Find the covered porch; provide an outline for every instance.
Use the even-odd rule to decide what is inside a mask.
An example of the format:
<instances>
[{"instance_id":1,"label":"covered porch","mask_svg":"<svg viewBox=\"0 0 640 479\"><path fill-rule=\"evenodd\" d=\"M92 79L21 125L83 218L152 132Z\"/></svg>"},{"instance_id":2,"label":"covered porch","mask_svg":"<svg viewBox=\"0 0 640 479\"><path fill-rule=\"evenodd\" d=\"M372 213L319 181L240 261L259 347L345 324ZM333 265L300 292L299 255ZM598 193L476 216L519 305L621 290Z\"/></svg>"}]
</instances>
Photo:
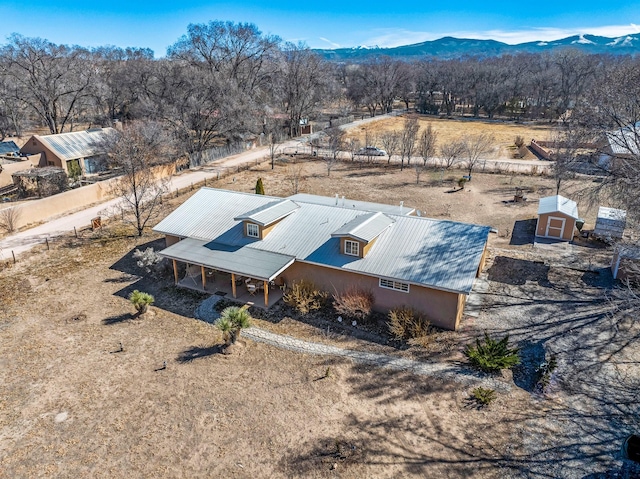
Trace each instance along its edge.
<instances>
[{"instance_id":1,"label":"covered porch","mask_svg":"<svg viewBox=\"0 0 640 479\"><path fill-rule=\"evenodd\" d=\"M217 294L262 307L268 307L278 301L283 295L284 285L279 276L295 261L294 257L243 246L234 246L188 238L171 245L159 254L172 260L175 285L213 294ZM186 271L182 278L179 274L179 263L186 264Z\"/></svg>"}]
</instances>

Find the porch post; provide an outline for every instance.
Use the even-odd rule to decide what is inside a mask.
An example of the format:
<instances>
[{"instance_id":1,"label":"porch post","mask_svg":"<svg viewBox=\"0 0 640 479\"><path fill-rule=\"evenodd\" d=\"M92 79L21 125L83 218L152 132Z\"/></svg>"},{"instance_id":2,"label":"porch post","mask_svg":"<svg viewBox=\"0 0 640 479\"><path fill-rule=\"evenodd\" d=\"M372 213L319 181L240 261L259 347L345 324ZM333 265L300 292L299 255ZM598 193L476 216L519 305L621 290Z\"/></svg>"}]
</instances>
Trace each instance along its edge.
<instances>
[{"instance_id":1,"label":"porch post","mask_svg":"<svg viewBox=\"0 0 640 479\"><path fill-rule=\"evenodd\" d=\"M268 281L264 281L263 283L264 295L265 307L268 307L268 303L269 287L269 283Z\"/></svg>"},{"instance_id":2,"label":"porch post","mask_svg":"<svg viewBox=\"0 0 640 479\"><path fill-rule=\"evenodd\" d=\"M175 259L173 259L173 267L175 284L178 284L178 274L177 263Z\"/></svg>"},{"instance_id":3,"label":"porch post","mask_svg":"<svg viewBox=\"0 0 640 479\"><path fill-rule=\"evenodd\" d=\"M236 297L236 289L235 274L231 272L232 291L232 294L235 299Z\"/></svg>"},{"instance_id":4,"label":"porch post","mask_svg":"<svg viewBox=\"0 0 640 479\"><path fill-rule=\"evenodd\" d=\"M205 267L203 266L201 266L201 277L203 290L206 290L206 284Z\"/></svg>"}]
</instances>

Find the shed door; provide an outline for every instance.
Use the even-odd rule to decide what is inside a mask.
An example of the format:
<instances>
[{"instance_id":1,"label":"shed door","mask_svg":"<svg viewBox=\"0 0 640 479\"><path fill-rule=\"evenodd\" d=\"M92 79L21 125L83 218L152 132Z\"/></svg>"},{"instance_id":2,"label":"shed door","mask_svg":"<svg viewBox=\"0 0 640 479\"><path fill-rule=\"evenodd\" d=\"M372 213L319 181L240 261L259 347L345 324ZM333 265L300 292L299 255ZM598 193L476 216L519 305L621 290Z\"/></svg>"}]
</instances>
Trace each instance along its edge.
<instances>
[{"instance_id":1,"label":"shed door","mask_svg":"<svg viewBox=\"0 0 640 479\"><path fill-rule=\"evenodd\" d=\"M550 237L558 238L562 238L564 230L566 220L565 218L549 216L547 224L546 232L545 236Z\"/></svg>"}]
</instances>

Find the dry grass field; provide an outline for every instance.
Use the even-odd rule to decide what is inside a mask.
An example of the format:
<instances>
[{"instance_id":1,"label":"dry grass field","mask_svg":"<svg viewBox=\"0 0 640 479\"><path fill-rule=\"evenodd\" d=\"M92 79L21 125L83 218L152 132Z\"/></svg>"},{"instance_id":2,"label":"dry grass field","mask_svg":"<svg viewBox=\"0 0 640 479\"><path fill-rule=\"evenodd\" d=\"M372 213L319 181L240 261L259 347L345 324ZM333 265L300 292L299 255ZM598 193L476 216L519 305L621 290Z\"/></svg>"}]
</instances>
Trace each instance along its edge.
<instances>
[{"instance_id":1,"label":"dry grass field","mask_svg":"<svg viewBox=\"0 0 640 479\"><path fill-rule=\"evenodd\" d=\"M75 477L135 478L178 477L282 478L515 477L610 477L586 474L618 470L614 430L624 431L628 422L615 415L615 428L584 395L579 401L562 382L548 399L533 395L516 373L515 383L486 410L469 407L469 388L459 383L358 365L346 360L294 353L247 340L230 356L218 354L221 335L210 325L192 318L203 295L173 288L171 279L150 277L137 267L130 254L138 247L161 246L161 239L151 233L141 239L131 236L114 221L99 235L90 234L57 242L51 250L34 251L0 272L0 478ZM549 179L477 174L464 191L454 193L435 176L416 186L412 171L356 168L342 163L327 180L322 162L304 163L305 177L301 191L326 195L345 194L348 198L413 205L432 217L492 224L502 232L535 213L535 200L519 207L508 203L516 184L531 188L530 200L549 192ZM550 326L533 338L534 325L519 333L516 321L524 317L532 322L543 306L553 318L569 286L588 296L600 287L579 276L569 279L557 268L542 281L523 283L519 256L533 254L530 245L512 245L503 233L492 238L493 253L488 267L496 302L478 319L466 318L462 333L445 335L452 344L437 360L463 362L463 346L484 330L501 331L508 326L522 343L550 340ZM417 346L405 351L351 337L326 335L319 327L288 319L278 324L256 321L264 329L344 346L433 359ZM262 176L267 194L290 195L289 167L279 165L274 172L264 165L218 181L216 187L249 191ZM154 293L157 302L143 318L134 318L126 297L134 288ZM512 251L516 264L498 272L505 251ZM553 290L554 301L542 303L524 298L543 298ZM185 199L185 195L166 204L167 212ZM572 330L561 335L564 341L571 337ZM600 376L590 369L592 383ZM616 399L612 388L607 399ZM629 339L619 330L619 339Z\"/></svg>"},{"instance_id":2,"label":"dry grass field","mask_svg":"<svg viewBox=\"0 0 640 479\"><path fill-rule=\"evenodd\" d=\"M549 125L518 124L511 122L479 120L471 119L462 120L456 119L441 119L429 117L419 117L420 132L430 124L438 134L438 146L459 138L464 134L474 135L485 133L492 135L495 140L493 152L486 158L512 158L515 151L514 141L517 136L522 136L527 146L532 139L541 140L551 140L552 130ZM382 148L380 136L383 132L402 129L404 117L399 116L378 121L364 127L349 130L348 137L357 138L364 144L365 138L369 137L369 143ZM524 159L536 159L535 155L529 151Z\"/></svg>"}]
</instances>

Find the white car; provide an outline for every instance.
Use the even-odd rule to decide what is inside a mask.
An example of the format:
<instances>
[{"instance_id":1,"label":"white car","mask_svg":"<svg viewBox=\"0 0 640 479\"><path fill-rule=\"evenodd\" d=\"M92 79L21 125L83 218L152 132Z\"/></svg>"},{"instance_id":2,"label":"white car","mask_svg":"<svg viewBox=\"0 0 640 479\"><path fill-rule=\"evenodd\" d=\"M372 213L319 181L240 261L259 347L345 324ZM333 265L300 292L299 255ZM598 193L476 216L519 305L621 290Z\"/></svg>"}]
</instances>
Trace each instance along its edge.
<instances>
[{"instance_id":1,"label":"white car","mask_svg":"<svg viewBox=\"0 0 640 479\"><path fill-rule=\"evenodd\" d=\"M387 152L383 150L376 147L371 146L367 146L358 150L356 153L357 155L376 156L386 156Z\"/></svg>"}]
</instances>

